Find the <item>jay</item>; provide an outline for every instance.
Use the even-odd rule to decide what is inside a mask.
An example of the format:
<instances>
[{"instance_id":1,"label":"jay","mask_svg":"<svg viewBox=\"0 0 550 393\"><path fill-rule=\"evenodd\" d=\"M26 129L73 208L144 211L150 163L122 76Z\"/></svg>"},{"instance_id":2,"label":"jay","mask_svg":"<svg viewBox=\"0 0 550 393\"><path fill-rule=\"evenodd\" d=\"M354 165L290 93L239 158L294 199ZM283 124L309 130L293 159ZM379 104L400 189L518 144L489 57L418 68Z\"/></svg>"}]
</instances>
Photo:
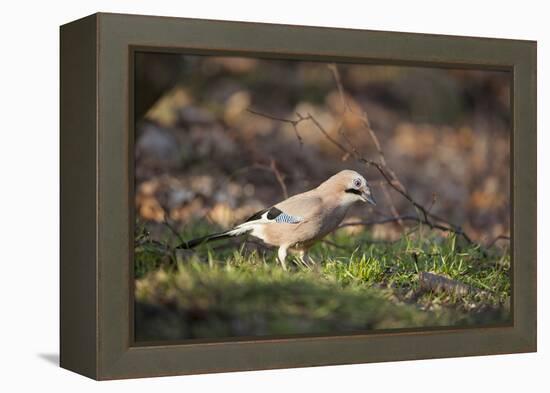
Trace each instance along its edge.
<instances>
[{"instance_id":1,"label":"jay","mask_svg":"<svg viewBox=\"0 0 550 393\"><path fill-rule=\"evenodd\" d=\"M307 265L310 260L306 252L318 241L336 229L344 218L350 207L357 201L366 202L376 205L374 198L369 185L362 175L352 170L343 170L328 179L312 190L295 195L266 209L259 211L240 224L229 230L192 240L182 244L178 248L188 249L210 241L245 235L251 235L261 240L268 245L278 247L278 260L286 271L286 257L289 249L294 249L298 251L300 261Z\"/></svg>"}]
</instances>

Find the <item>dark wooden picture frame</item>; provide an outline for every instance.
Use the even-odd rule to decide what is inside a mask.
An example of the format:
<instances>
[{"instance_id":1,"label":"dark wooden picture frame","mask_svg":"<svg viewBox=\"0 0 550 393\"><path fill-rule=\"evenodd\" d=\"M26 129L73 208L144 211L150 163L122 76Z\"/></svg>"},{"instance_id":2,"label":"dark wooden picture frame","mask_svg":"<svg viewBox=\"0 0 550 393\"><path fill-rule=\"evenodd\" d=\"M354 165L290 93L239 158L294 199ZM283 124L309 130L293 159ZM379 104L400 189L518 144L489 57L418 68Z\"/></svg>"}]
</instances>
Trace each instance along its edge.
<instances>
[{"instance_id":1,"label":"dark wooden picture frame","mask_svg":"<svg viewBox=\"0 0 550 393\"><path fill-rule=\"evenodd\" d=\"M526 41L261 24L113 14L97 14L61 26L61 322L60 366L96 379L108 379L357 363L526 352L536 351L536 42ZM512 322L511 326L459 329L433 329L317 337L279 338L165 345L136 346L133 342L132 298L133 200L133 103L132 65L135 50L197 54L227 54L291 59L453 67L506 70L513 74L512 91L513 134L512 139Z\"/></svg>"}]
</instances>

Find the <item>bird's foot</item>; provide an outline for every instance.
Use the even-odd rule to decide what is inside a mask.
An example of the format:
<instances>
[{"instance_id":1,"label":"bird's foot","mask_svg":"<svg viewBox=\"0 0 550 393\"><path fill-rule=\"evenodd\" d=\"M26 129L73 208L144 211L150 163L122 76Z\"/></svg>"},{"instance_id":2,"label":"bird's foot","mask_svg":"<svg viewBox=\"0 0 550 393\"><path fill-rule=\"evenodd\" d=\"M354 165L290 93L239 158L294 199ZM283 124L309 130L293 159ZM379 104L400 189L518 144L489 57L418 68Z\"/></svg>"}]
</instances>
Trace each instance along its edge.
<instances>
[{"instance_id":1,"label":"bird's foot","mask_svg":"<svg viewBox=\"0 0 550 393\"><path fill-rule=\"evenodd\" d=\"M311 269L316 265L316 261L312 259L309 255L305 253L301 253L298 257L297 260L305 267L309 269Z\"/></svg>"}]
</instances>

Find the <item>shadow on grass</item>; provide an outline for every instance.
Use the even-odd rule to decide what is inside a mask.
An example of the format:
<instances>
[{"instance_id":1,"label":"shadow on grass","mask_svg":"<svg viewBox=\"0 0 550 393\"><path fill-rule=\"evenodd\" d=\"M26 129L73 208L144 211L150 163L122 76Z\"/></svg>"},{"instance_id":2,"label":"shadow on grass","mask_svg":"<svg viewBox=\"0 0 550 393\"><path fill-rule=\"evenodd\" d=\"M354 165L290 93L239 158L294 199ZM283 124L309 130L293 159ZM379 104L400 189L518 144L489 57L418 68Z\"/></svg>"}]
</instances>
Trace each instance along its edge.
<instances>
[{"instance_id":1,"label":"shadow on grass","mask_svg":"<svg viewBox=\"0 0 550 393\"><path fill-rule=\"evenodd\" d=\"M426 326L442 326L457 322L446 312L437 313L425 312L413 306L395 303L387 298L387 292L370 288L360 289L351 287L343 288L335 283L322 279L313 272L288 274L275 267L256 268L253 272L231 268L213 268L192 264L181 267L175 272L158 271L137 282L136 291L135 323L136 341L177 340L199 338L333 333L382 329L408 328Z\"/></svg>"}]
</instances>

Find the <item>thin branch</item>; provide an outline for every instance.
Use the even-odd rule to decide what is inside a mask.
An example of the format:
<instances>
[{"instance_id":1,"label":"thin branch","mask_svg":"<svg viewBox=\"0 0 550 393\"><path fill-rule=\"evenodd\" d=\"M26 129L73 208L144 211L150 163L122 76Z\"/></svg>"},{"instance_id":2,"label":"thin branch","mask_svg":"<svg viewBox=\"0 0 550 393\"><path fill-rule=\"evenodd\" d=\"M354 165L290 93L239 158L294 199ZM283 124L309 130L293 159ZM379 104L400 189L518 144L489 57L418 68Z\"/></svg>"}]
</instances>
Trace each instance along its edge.
<instances>
[{"instance_id":1,"label":"thin branch","mask_svg":"<svg viewBox=\"0 0 550 393\"><path fill-rule=\"evenodd\" d=\"M260 112L257 111L250 108L245 109L250 113L259 116L267 118L276 121L288 123L293 125L297 125L299 124L301 120L295 120L277 117L272 115Z\"/></svg>"},{"instance_id":2,"label":"thin branch","mask_svg":"<svg viewBox=\"0 0 550 393\"><path fill-rule=\"evenodd\" d=\"M410 215L401 215L396 217L389 217L377 220L355 221L346 222L341 224L338 228L348 227L355 226L370 226L379 224L396 223L400 221L407 221L419 223L423 221L416 216Z\"/></svg>"},{"instance_id":3,"label":"thin branch","mask_svg":"<svg viewBox=\"0 0 550 393\"><path fill-rule=\"evenodd\" d=\"M354 157L356 157L360 155L355 146L345 132L343 127L344 123L343 119L342 119L338 128L338 132L343 138L349 146L349 149L351 149ZM348 157L351 154L347 153L346 153Z\"/></svg>"},{"instance_id":4,"label":"thin branch","mask_svg":"<svg viewBox=\"0 0 550 393\"><path fill-rule=\"evenodd\" d=\"M151 239L149 232L144 237L134 242L134 247L138 247L151 246L155 247L157 251L163 254L168 256L170 261L172 265L176 265L177 261L176 248L172 247L168 242L164 243L153 239ZM180 242L184 242L181 236L176 229L171 226L168 222L165 213L164 218L164 223L170 230L176 234Z\"/></svg>"},{"instance_id":5,"label":"thin branch","mask_svg":"<svg viewBox=\"0 0 550 393\"><path fill-rule=\"evenodd\" d=\"M380 186L384 195L390 206L390 211L394 218L396 218L399 225L404 229L404 225L402 220L399 219L399 214L391 196L388 191L384 183L383 185L383 182Z\"/></svg>"},{"instance_id":6,"label":"thin branch","mask_svg":"<svg viewBox=\"0 0 550 393\"><path fill-rule=\"evenodd\" d=\"M395 222L396 223L400 221L407 222L415 222L415 223L428 225L423 219L417 216L409 215L399 215L401 216L377 220L359 221L343 223L338 227L340 228L352 226L370 226L378 224L383 224ZM444 232L449 232L454 233L458 235L465 236L463 232L460 232L448 225L430 222L429 224L430 228L440 230ZM471 240L468 242L473 243Z\"/></svg>"},{"instance_id":7,"label":"thin branch","mask_svg":"<svg viewBox=\"0 0 550 393\"><path fill-rule=\"evenodd\" d=\"M284 181L284 177L279 170L274 159L272 158L269 166L267 165L257 163L252 165L252 168L254 168L272 172L281 189L285 200L289 197L288 192L286 185Z\"/></svg>"},{"instance_id":8,"label":"thin branch","mask_svg":"<svg viewBox=\"0 0 550 393\"><path fill-rule=\"evenodd\" d=\"M351 154L351 152L345 147L341 144L328 133L323 126L319 123L315 117L314 117L309 113L304 117L300 117L300 120L310 120L321 132L325 137L327 139L334 145L340 149L343 153Z\"/></svg>"},{"instance_id":9,"label":"thin branch","mask_svg":"<svg viewBox=\"0 0 550 393\"><path fill-rule=\"evenodd\" d=\"M304 147L303 146L303 140L300 134L298 129L298 125L301 121L301 119L297 120L298 121L294 120L277 118L268 114L261 113L254 110L250 108L247 108L247 111L252 114L264 117L269 119L286 123L291 124L295 133L295 135L299 143L300 148Z\"/></svg>"},{"instance_id":10,"label":"thin branch","mask_svg":"<svg viewBox=\"0 0 550 393\"><path fill-rule=\"evenodd\" d=\"M272 158L269 165L259 163L255 163L249 166L242 167L236 170L230 174L224 184L226 184L236 176L236 175L253 170L258 170L270 172L274 174L275 178L278 183L285 198L288 198L288 192L287 187L284 181L286 176L282 174L278 168L274 159Z\"/></svg>"},{"instance_id":11,"label":"thin branch","mask_svg":"<svg viewBox=\"0 0 550 393\"><path fill-rule=\"evenodd\" d=\"M356 116L360 119L363 124L364 128L368 131L373 142L376 148L380 158L381 165L387 166L386 163L385 156L378 138L371 127L366 111L360 114L355 111L351 106L346 98L346 95L343 86L337 65L333 63L328 65L329 70L332 72L337 88L338 89L344 110L344 116L348 112Z\"/></svg>"},{"instance_id":12,"label":"thin branch","mask_svg":"<svg viewBox=\"0 0 550 393\"><path fill-rule=\"evenodd\" d=\"M270 167L276 178L283 192L284 198L287 199L289 198L288 191L286 185L284 181L284 177L280 172L277 167L275 160L272 158L271 160Z\"/></svg>"},{"instance_id":13,"label":"thin branch","mask_svg":"<svg viewBox=\"0 0 550 393\"><path fill-rule=\"evenodd\" d=\"M432 198L430 204L427 209L428 213L430 213L437 200L437 196L435 192L433 193L432 194Z\"/></svg>"},{"instance_id":14,"label":"thin branch","mask_svg":"<svg viewBox=\"0 0 550 393\"><path fill-rule=\"evenodd\" d=\"M335 80L336 85L339 92L341 101L343 105L344 111L345 112L349 110L351 111L351 109L348 102L345 98L345 94L338 69L335 63L328 64L328 68L332 73Z\"/></svg>"}]
</instances>

